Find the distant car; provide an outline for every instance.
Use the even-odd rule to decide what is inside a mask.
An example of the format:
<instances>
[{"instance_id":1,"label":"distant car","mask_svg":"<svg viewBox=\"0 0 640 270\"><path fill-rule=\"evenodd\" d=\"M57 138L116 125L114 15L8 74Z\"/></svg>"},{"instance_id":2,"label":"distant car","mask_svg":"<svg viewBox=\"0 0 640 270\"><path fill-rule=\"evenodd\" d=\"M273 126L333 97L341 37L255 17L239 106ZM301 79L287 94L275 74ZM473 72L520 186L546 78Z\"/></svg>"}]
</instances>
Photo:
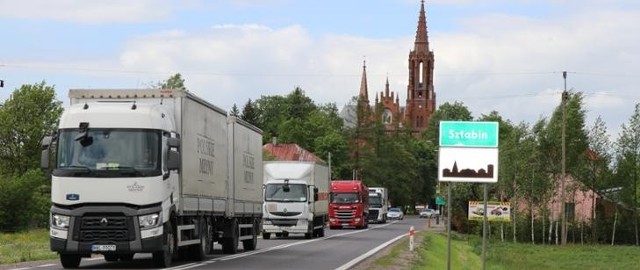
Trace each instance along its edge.
<instances>
[{"instance_id":1,"label":"distant car","mask_svg":"<svg viewBox=\"0 0 640 270\"><path fill-rule=\"evenodd\" d=\"M404 214L400 208L389 208L387 215L387 218L390 219L396 219L401 220L404 218Z\"/></svg>"},{"instance_id":2,"label":"distant car","mask_svg":"<svg viewBox=\"0 0 640 270\"><path fill-rule=\"evenodd\" d=\"M426 208L420 211L419 216L421 218L430 218L436 215L436 214L435 210Z\"/></svg>"}]
</instances>

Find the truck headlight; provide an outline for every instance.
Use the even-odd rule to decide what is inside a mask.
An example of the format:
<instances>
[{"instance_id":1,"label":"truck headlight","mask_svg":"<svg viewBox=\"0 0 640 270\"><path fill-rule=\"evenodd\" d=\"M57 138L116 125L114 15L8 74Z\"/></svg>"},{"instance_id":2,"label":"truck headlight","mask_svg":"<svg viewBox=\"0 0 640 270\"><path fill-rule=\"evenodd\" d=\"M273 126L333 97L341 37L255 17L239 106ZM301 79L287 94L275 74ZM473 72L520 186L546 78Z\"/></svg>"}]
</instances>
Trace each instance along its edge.
<instances>
[{"instance_id":1,"label":"truck headlight","mask_svg":"<svg viewBox=\"0 0 640 270\"><path fill-rule=\"evenodd\" d=\"M139 216L139 224L141 228L149 227L153 227L159 224L159 214L155 213L153 214L146 215L142 216Z\"/></svg>"},{"instance_id":2,"label":"truck headlight","mask_svg":"<svg viewBox=\"0 0 640 270\"><path fill-rule=\"evenodd\" d=\"M51 219L51 225L54 227L59 228L66 229L69 227L70 217L68 216L57 214L52 214Z\"/></svg>"},{"instance_id":3,"label":"truck headlight","mask_svg":"<svg viewBox=\"0 0 640 270\"><path fill-rule=\"evenodd\" d=\"M267 219L263 220L263 225L272 225L272 221Z\"/></svg>"}]
</instances>

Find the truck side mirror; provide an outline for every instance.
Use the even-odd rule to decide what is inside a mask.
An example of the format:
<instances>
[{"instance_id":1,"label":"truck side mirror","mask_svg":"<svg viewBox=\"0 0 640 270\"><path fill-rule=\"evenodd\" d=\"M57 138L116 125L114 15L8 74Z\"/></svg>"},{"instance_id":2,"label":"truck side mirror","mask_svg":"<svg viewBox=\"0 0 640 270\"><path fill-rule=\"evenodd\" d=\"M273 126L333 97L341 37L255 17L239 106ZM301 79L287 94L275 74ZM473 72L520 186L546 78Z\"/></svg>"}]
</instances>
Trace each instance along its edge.
<instances>
[{"instance_id":1,"label":"truck side mirror","mask_svg":"<svg viewBox=\"0 0 640 270\"><path fill-rule=\"evenodd\" d=\"M314 201L318 201L319 195L318 196L319 189L316 187L315 186L313 190L314 194Z\"/></svg>"},{"instance_id":2,"label":"truck side mirror","mask_svg":"<svg viewBox=\"0 0 640 270\"><path fill-rule=\"evenodd\" d=\"M168 152L168 156L167 165L168 170L175 170L179 169L180 163L180 153L177 153L179 152L173 150L169 150Z\"/></svg>"},{"instance_id":3,"label":"truck side mirror","mask_svg":"<svg viewBox=\"0 0 640 270\"><path fill-rule=\"evenodd\" d=\"M41 156L40 167L45 170L49 168L49 157L50 153L49 152L49 145L50 147L52 141L52 137L50 136L46 136L42 139L41 143L42 149Z\"/></svg>"},{"instance_id":4,"label":"truck side mirror","mask_svg":"<svg viewBox=\"0 0 640 270\"><path fill-rule=\"evenodd\" d=\"M177 138L168 138L167 141L169 147L172 148L179 148L180 146L180 140Z\"/></svg>"}]
</instances>

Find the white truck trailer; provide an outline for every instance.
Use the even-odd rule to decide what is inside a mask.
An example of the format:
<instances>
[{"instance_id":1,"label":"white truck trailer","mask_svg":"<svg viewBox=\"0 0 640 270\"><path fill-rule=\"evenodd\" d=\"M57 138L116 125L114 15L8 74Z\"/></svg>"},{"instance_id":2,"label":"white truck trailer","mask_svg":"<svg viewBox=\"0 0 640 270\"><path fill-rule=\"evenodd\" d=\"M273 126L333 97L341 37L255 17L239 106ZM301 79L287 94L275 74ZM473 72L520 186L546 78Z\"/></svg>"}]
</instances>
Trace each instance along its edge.
<instances>
[{"instance_id":1,"label":"white truck trailer","mask_svg":"<svg viewBox=\"0 0 640 270\"><path fill-rule=\"evenodd\" d=\"M388 189L384 187L369 187L369 221L375 223L386 223L387 219L388 209Z\"/></svg>"},{"instance_id":2,"label":"white truck trailer","mask_svg":"<svg viewBox=\"0 0 640 270\"><path fill-rule=\"evenodd\" d=\"M240 240L245 250L255 250L262 216L262 130L233 117L228 117L225 111L186 91L161 89L103 90L78 89L69 91L70 105L62 114L56 135L43 140L42 168L51 168L51 188L50 239L51 250L59 253L61 264L66 268L77 268L83 257L102 253L107 261L132 260L134 253L151 253L156 267L170 267L173 258L201 260L211 251L215 242L220 242L224 253L236 253Z\"/></svg>"},{"instance_id":3,"label":"white truck trailer","mask_svg":"<svg viewBox=\"0 0 640 270\"><path fill-rule=\"evenodd\" d=\"M303 233L308 240L314 237L323 237L328 218L329 176L329 169L327 165L308 161L264 161L264 206L262 234L264 239L270 239L271 235L285 237L292 233Z\"/></svg>"}]
</instances>

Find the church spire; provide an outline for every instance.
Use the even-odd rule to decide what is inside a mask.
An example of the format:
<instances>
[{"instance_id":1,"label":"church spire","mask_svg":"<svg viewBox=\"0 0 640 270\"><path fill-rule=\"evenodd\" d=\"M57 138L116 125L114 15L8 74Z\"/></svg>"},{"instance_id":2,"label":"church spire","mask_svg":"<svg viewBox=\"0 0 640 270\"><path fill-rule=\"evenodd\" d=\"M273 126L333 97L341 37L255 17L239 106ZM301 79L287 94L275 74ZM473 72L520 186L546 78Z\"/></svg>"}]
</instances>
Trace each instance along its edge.
<instances>
[{"instance_id":1,"label":"church spire","mask_svg":"<svg viewBox=\"0 0 640 270\"><path fill-rule=\"evenodd\" d=\"M363 63L363 69L361 83L360 89L359 98L363 98L361 99L368 104L369 100L368 99L368 90L366 74L366 60L364 60Z\"/></svg>"},{"instance_id":2,"label":"church spire","mask_svg":"<svg viewBox=\"0 0 640 270\"><path fill-rule=\"evenodd\" d=\"M426 18L424 4L424 0L421 0L421 9L420 11L414 46L414 51L420 51L427 52L429 51L428 36L426 22Z\"/></svg>"}]
</instances>

